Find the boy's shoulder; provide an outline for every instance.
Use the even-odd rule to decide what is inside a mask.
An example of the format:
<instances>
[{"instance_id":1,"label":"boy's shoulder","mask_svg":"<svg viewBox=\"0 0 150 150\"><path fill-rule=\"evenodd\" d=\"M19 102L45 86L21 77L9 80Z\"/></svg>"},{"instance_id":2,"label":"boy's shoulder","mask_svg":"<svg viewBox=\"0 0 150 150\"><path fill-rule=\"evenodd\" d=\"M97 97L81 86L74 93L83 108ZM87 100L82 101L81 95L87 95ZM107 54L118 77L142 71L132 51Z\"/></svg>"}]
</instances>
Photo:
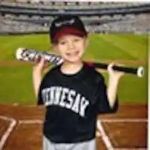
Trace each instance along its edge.
<instances>
[{"instance_id":1,"label":"boy's shoulder","mask_svg":"<svg viewBox=\"0 0 150 150\"><path fill-rule=\"evenodd\" d=\"M87 76L89 76L89 78L96 81L96 82L100 82L100 81L104 80L104 75L103 77L102 73L98 72L100 71L97 71L95 67L90 64L86 63L85 63L87 70Z\"/></svg>"},{"instance_id":2,"label":"boy's shoulder","mask_svg":"<svg viewBox=\"0 0 150 150\"><path fill-rule=\"evenodd\" d=\"M55 73L58 72L59 68L60 70L60 65L56 66L52 66L47 73L47 75L50 75Z\"/></svg>"},{"instance_id":3,"label":"boy's shoulder","mask_svg":"<svg viewBox=\"0 0 150 150\"><path fill-rule=\"evenodd\" d=\"M43 80L45 80L51 77L53 77L57 74L60 67L61 66L52 66L46 73L43 78Z\"/></svg>"}]
</instances>

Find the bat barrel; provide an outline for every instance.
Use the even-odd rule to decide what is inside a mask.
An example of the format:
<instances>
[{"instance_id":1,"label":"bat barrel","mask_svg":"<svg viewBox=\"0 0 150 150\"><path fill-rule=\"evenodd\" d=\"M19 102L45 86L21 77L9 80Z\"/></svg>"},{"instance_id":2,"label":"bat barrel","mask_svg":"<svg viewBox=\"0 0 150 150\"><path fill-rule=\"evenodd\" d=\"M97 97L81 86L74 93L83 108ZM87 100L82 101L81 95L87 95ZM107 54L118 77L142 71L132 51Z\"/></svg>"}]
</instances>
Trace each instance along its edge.
<instances>
[{"instance_id":1,"label":"bat barrel","mask_svg":"<svg viewBox=\"0 0 150 150\"><path fill-rule=\"evenodd\" d=\"M50 54L45 51L38 51L33 49L19 48L16 50L16 59L24 61L32 61L34 62L40 60L40 59L42 56L45 60L46 61L51 63L55 65L58 65L62 63L63 61L61 57L54 54Z\"/></svg>"},{"instance_id":2,"label":"bat barrel","mask_svg":"<svg viewBox=\"0 0 150 150\"><path fill-rule=\"evenodd\" d=\"M144 73L144 68L141 66L137 68L126 67L122 66L113 66L113 69L117 71L121 71L126 73L135 74L139 77L143 77ZM101 63L94 63L93 66L97 68L106 69L107 69L108 65L109 64Z\"/></svg>"}]
</instances>

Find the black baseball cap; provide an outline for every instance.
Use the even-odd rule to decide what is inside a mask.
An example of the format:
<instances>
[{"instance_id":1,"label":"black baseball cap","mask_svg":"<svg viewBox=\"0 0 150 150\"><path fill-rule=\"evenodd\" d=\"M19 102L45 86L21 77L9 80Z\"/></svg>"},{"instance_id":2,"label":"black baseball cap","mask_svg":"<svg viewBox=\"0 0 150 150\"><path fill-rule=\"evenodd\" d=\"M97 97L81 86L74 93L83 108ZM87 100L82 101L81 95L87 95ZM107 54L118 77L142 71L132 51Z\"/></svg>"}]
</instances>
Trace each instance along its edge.
<instances>
[{"instance_id":1,"label":"black baseball cap","mask_svg":"<svg viewBox=\"0 0 150 150\"><path fill-rule=\"evenodd\" d=\"M57 43L59 38L64 35L70 34L75 35L82 37L86 37L87 36L87 32L84 26L82 21L80 20L78 16L74 16L70 15L66 16L67 15L63 16L60 16L55 19L54 20L51 25L50 28L50 38L52 43Z\"/></svg>"}]
</instances>

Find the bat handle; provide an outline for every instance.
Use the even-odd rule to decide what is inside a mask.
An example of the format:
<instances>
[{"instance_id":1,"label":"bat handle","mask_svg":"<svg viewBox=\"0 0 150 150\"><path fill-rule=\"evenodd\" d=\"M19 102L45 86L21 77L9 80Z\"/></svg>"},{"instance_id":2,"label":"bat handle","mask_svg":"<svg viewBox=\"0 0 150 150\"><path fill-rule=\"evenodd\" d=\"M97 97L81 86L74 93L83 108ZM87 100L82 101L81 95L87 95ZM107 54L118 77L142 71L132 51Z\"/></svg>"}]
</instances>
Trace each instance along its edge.
<instances>
[{"instance_id":1,"label":"bat handle","mask_svg":"<svg viewBox=\"0 0 150 150\"><path fill-rule=\"evenodd\" d=\"M117 71L121 71L126 73L135 74L139 77L143 77L144 73L144 68L141 66L137 68L126 67L122 66L113 66L113 69ZM92 65L97 68L106 69L107 69L108 65L109 64L101 63L93 63Z\"/></svg>"},{"instance_id":2,"label":"bat handle","mask_svg":"<svg viewBox=\"0 0 150 150\"><path fill-rule=\"evenodd\" d=\"M124 67L118 66L114 66L113 69L118 71L122 71L126 73L135 74L139 77L143 77L144 73L144 68L141 66L140 66L137 68Z\"/></svg>"}]
</instances>

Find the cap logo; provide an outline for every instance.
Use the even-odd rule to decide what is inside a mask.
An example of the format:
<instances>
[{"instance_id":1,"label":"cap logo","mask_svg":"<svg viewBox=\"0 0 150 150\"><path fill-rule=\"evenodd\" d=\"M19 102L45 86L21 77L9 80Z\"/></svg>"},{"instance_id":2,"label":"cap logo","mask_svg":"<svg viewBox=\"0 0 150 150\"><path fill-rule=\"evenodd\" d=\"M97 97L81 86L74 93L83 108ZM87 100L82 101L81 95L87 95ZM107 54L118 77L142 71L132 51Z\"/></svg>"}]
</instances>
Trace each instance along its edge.
<instances>
[{"instance_id":1,"label":"cap logo","mask_svg":"<svg viewBox=\"0 0 150 150\"><path fill-rule=\"evenodd\" d=\"M63 25L71 25L76 21L73 19L69 20L68 20L60 22L55 23L55 26L58 27L62 26Z\"/></svg>"}]
</instances>

